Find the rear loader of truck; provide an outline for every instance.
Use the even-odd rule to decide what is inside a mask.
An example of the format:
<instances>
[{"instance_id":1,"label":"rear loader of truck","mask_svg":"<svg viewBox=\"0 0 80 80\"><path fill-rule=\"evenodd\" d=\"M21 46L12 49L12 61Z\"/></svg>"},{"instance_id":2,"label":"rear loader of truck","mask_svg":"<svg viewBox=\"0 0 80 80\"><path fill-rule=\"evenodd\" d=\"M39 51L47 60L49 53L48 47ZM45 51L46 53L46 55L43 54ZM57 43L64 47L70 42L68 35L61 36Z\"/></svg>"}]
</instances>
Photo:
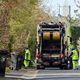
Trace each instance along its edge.
<instances>
[{"instance_id":1,"label":"rear loader of truck","mask_svg":"<svg viewBox=\"0 0 80 80\"><path fill-rule=\"evenodd\" d=\"M46 23L42 23L38 25L37 30L37 34L36 49L36 59L37 69L44 69L46 67L60 67L60 69L65 68L67 67L66 56L67 58L67 53L65 53L66 48L65 45L65 39L64 41L65 37L65 29L64 25L60 24Z\"/></svg>"}]
</instances>

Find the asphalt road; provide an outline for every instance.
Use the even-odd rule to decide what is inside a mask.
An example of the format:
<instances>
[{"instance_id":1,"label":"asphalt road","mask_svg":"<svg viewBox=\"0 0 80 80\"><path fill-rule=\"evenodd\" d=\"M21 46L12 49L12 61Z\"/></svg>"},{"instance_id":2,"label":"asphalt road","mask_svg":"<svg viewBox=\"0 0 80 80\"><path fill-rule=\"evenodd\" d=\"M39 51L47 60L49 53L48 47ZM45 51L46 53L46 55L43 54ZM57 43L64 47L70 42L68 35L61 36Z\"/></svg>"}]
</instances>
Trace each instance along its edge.
<instances>
[{"instance_id":1,"label":"asphalt road","mask_svg":"<svg viewBox=\"0 0 80 80\"><path fill-rule=\"evenodd\" d=\"M53 78L49 79L51 78L47 79L46 78L44 79L36 79L39 80L80 80L80 78L75 78L72 77L68 78Z\"/></svg>"},{"instance_id":2,"label":"asphalt road","mask_svg":"<svg viewBox=\"0 0 80 80\"><path fill-rule=\"evenodd\" d=\"M36 75L36 80L80 80L80 70L59 70L55 69L57 70L53 69L47 69L45 70L39 70L37 76Z\"/></svg>"},{"instance_id":3,"label":"asphalt road","mask_svg":"<svg viewBox=\"0 0 80 80\"><path fill-rule=\"evenodd\" d=\"M26 70L14 71L11 73L7 73L5 76L5 78L0 78L0 80L80 80L80 70L61 70L53 68L48 68L44 70L40 70L32 69Z\"/></svg>"}]
</instances>

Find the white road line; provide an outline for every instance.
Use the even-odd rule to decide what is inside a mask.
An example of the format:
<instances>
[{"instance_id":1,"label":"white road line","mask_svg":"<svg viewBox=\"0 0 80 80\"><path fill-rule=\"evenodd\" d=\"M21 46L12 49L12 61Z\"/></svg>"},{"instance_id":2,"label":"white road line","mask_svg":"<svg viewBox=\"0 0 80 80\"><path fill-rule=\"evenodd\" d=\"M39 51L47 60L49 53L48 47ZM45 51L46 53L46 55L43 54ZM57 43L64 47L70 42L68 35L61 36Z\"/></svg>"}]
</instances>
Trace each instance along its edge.
<instances>
[{"instance_id":1,"label":"white road line","mask_svg":"<svg viewBox=\"0 0 80 80\"><path fill-rule=\"evenodd\" d=\"M32 77L30 78L35 79L38 73L38 69L37 71L35 71L33 75L30 76L29 74L28 77ZM25 75L25 77L26 77L26 76Z\"/></svg>"},{"instance_id":2,"label":"white road line","mask_svg":"<svg viewBox=\"0 0 80 80\"><path fill-rule=\"evenodd\" d=\"M52 78L57 77L55 78L60 77L80 77L80 73L65 73L67 72L63 73L45 73L47 72L43 73L39 73L39 70L37 70L33 72L32 71L28 73L27 72L23 74L18 75L20 74L8 74L5 76L6 78L19 79L24 79L28 80L40 78L46 78L44 77L48 78Z\"/></svg>"},{"instance_id":3,"label":"white road line","mask_svg":"<svg viewBox=\"0 0 80 80\"><path fill-rule=\"evenodd\" d=\"M5 75L5 78L14 78L14 79L27 79L30 80L30 79L35 79L37 75L38 72L38 70L37 71L35 71L33 75L31 74L30 76L29 74L26 73L26 74L24 74L20 76L20 75L14 75L14 74L13 75L12 74L11 75L9 74L8 75ZM26 75L26 74L28 74Z\"/></svg>"},{"instance_id":4,"label":"white road line","mask_svg":"<svg viewBox=\"0 0 80 80\"><path fill-rule=\"evenodd\" d=\"M5 78L14 78L18 79L22 77L20 76L18 76L6 75Z\"/></svg>"},{"instance_id":5,"label":"white road line","mask_svg":"<svg viewBox=\"0 0 80 80\"><path fill-rule=\"evenodd\" d=\"M25 76L5 76L5 78L9 78L16 79L28 79L28 80L36 78L37 77L33 77Z\"/></svg>"},{"instance_id":6,"label":"white road line","mask_svg":"<svg viewBox=\"0 0 80 80\"><path fill-rule=\"evenodd\" d=\"M49 74L50 73L45 74L41 73L43 74L37 74L41 76L42 75L48 76L46 75L50 76L48 75L59 76L59 75L62 76L71 76L75 75L80 76L80 73L58 73L54 74L56 73L52 74L51 73Z\"/></svg>"}]
</instances>

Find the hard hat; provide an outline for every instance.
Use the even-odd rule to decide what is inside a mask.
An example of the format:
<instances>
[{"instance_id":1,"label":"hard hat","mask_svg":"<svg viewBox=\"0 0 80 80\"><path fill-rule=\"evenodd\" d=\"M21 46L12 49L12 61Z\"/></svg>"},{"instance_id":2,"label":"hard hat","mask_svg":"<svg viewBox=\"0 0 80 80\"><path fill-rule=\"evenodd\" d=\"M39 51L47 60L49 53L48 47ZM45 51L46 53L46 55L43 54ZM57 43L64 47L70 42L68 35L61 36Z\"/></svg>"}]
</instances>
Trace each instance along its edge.
<instances>
[{"instance_id":1,"label":"hard hat","mask_svg":"<svg viewBox=\"0 0 80 80\"><path fill-rule=\"evenodd\" d=\"M71 50L75 50L74 46Z\"/></svg>"}]
</instances>

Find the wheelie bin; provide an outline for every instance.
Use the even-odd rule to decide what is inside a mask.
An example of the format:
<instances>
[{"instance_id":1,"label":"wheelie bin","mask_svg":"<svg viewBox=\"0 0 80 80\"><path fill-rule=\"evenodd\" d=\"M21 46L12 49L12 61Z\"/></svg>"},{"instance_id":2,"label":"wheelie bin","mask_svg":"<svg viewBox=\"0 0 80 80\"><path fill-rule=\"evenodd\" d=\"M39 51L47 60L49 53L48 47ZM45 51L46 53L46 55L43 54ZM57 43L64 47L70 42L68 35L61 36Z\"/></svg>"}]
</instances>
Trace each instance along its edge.
<instances>
[{"instance_id":1,"label":"wheelie bin","mask_svg":"<svg viewBox=\"0 0 80 80\"><path fill-rule=\"evenodd\" d=\"M7 50L0 50L0 77L4 77L5 75L6 63L6 59L8 52Z\"/></svg>"}]
</instances>

